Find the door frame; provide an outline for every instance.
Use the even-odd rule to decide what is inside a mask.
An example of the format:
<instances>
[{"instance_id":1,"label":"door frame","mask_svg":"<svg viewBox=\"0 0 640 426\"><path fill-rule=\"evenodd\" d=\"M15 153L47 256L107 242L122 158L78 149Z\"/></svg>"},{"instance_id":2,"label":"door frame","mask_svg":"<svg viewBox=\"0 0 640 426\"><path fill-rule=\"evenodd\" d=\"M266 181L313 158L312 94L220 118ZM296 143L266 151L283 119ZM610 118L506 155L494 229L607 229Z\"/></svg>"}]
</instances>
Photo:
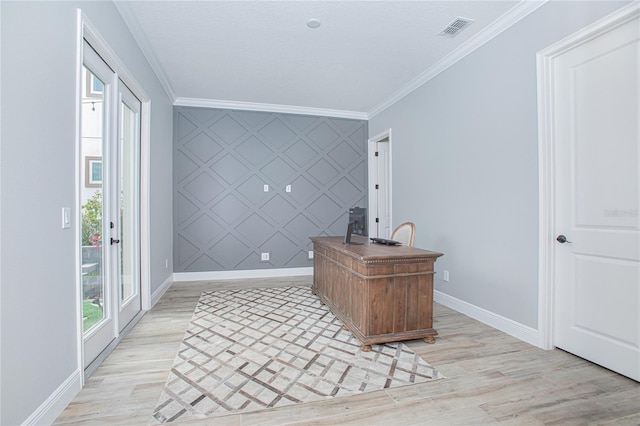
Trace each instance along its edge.
<instances>
[{"instance_id":1,"label":"door frame","mask_svg":"<svg viewBox=\"0 0 640 426\"><path fill-rule=\"evenodd\" d=\"M371 233L372 226L375 222L376 215L374 213L375 188L372 184L374 177L376 144L383 141L389 144L389 155L388 186L389 212L390 224L393 224L392 217L392 131L390 128L368 139L368 180L367 184L368 188L368 233Z\"/></svg>"},{"instance_id":2,"label":"door frame","mask_svg":"<svg viewBox=\"0 0 640 426\"><path fill-rule=\"evenodd\" d=\"M539 190L539 280L538 321L539 347L548 350L554 348L553 330L554 322L555 259L555 239L556 231L555 214L556 210L555 199L555 191L556 179L554 167L556 142L553 136L554 125L553 112L554 62L561 55L584 43L634 19L640 15L640 3L634 2L620 9L537 53L538 107L538 124Z\"/></svg>"},{"instance_id":3,"label":"door frame","mask_svg":"<svg viewBox=\"0 0 640 426\"><path fill-rule=\"evenodd\" d=\"M76 175L75 184L76 194L80 195L81 161L80 155L81 137L80 129L81 117L81 90L83 59L83 40L86 40L114 72L119 79L126 85L141 102L140 144L140 270L141 314L151 309L150 262L150 229L149 225L150 199L150 98L102 36L81 9L77 9L76 26L76 130ZM82 278L80 272L80 265L76 264L76 311L77 359L79 371L85 371L84 364L83 334L82 325ZM138 319L134 319L122 332L116 334L115 339L105 352L112 350ZM78 264L80 257L80 235L76 235L76 248L75 257ZM79 224L81 220L81 212L76 208L74 214L75 223ZM81 373L82 386L84 386L86 375ZM102 360L106 355L100 355L97 360ZM98 367L92 364L91 369Z\"/></svg>"}]
</instances>

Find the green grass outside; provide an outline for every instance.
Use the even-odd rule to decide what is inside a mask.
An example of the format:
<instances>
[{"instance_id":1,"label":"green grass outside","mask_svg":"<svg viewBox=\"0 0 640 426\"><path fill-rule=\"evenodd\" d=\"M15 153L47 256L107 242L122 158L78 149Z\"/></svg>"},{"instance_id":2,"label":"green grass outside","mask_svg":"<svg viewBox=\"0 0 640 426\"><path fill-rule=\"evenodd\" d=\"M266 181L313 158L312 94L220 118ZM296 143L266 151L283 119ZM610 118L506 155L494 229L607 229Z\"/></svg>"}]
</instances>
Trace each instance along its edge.
<instances>
[{"instance_id":1,"label":"green grass outside","mask_svg":"<svg viewBox=\"0 0 640 426\"><path fill-rule=\"evenodd\" d=\"M85 332L98 322L103 318L103 313L101 308L94 304L90 301L83 301L83 332Z\"/></svg>"}]
</instances>

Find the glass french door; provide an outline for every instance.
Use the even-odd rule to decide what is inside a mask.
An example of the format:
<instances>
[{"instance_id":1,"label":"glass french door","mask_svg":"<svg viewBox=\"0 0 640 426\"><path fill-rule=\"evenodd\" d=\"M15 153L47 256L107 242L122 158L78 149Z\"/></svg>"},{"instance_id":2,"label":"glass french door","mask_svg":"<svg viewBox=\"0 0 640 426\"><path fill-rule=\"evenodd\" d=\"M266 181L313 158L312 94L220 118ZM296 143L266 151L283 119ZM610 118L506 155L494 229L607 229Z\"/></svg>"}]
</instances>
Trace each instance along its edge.
<instances>
[{"instance_id":1,"label":"glass french door","mask_svg":"<svg viewBox=\"0 0 640 426\"><path fill-rule=\"evenodd\" d=\"M141 103L129 89L120 81L119 88L119 142L116 146L117 150L114 156L117 169L116 173L117 179L115 193L117 210L112 215L118 222L115 227L117 231L116 246L117 251L116 264L118 283L118 302L119 306L118 325L118 330L122 331L141 310L140 277L140 228L139 223L140 209L140 119Z\"/></svg>"},{"instance_id":2,"label":"glass french door","mask_svg":"<svg viewBox=\"0 0 640 426\"><path fill-rule=\"evenodd\" d=\"M81 214L80 233L81 237L82 319L84 367L89 366L110 344L126 326L141 310L140 283L140 240L139 233L140 203L140 103L102 59L85 40L83 53L80 163L82 169L80 186L79 207Z\"/></svg>"}]
</instances>

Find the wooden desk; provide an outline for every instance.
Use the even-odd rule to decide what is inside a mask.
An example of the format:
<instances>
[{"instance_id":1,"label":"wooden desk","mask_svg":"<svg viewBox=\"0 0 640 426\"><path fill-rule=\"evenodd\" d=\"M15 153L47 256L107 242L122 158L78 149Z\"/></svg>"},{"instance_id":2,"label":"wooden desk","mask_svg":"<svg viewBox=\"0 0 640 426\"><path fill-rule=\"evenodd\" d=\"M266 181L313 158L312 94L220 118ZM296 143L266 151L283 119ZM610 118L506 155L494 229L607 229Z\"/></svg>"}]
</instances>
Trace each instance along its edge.
<instances>
[{"instance_id":1,"label":"wooden desk","mask_svg":"<svg viewBox=\"0 0 640 426\"><path fill-rule=\"evenodd\" d=\"M371 344L422 338L428 343L434 343L437 331L433 329L433 285L434 263L442 253L401 246L389 246L373 243L362 237L354 237L354 241L362 241L364 245L346 245L342 243L344 237L311 237L314 247L314 274L312 290L362 343L361 350L366 351L371 350Z\"/></svg>"}]
</instances>

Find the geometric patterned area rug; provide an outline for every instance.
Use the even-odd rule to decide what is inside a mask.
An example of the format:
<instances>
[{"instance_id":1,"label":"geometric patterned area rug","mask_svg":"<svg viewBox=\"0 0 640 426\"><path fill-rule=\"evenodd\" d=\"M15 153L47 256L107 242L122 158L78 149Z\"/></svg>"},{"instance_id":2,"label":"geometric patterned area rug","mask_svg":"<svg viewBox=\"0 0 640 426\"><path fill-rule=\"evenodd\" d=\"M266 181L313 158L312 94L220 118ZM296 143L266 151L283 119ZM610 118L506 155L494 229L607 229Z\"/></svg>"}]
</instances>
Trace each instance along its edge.
<instances>
[{"instance_id":1,"label":"geometric patterned area rug","mask_svg":"<svg viewBox=\"0 0 640 426\"><path fill-rule=\"evenodd\" d=\"M154 412L152 422L160 423L225 415L233 413L253 411L413 384L443 378L441 374L401 342L373 345L370 352L360 352L360 343L318 299L308 286L214 291L204 291L198 303Z\"/></svg>"}]
</instances>

